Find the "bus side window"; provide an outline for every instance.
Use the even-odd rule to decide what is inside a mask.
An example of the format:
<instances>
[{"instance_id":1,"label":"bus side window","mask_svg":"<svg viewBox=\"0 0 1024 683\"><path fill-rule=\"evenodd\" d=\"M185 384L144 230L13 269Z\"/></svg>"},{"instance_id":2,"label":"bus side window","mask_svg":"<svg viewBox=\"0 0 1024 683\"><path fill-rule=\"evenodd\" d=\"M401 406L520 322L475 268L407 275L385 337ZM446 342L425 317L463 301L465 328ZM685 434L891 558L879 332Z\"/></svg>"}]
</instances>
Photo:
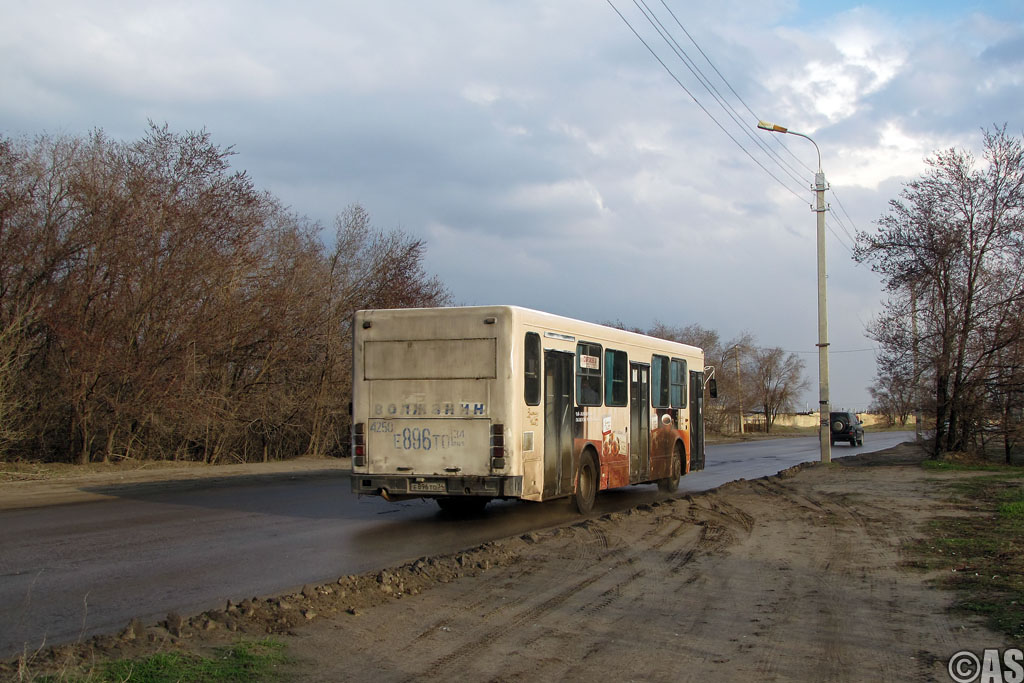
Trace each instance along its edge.
<instances>
[{"instance_id":1,"label":"bus side window","mask_svg":"<svg viewBox=\"0 0 1024 683\"><path fill-rule=\"evenodd\" d=\"M687 365L685 360L673 358L671 361L671 375L670 379L671 391L671 405L675 408L685 408L687 404Z\"/></svg>"},{"instance_id":2,"label":"bus side window","mask_svg":"<svg viewBox=\"0 0 1024 683\"><path fill-rule=\"evenodd\" d=\"M577 401L579 406L601 406L602 399L601 345L582 342L577 345L576 382Z\"/></svg>"},{"instance_id":3,"label":"bus side window","mask_svg":"<svg viewBox=\"0 0 1024 683\"><path fill-rule=\"evenodd\" d=\"M606 405L610 407L620 407L628 405L628 358L626 352L609 349L605 350L605 397Z\"/></svg>"},{"instance_id":4,"label":"bus side window","mask_svg":"<svg viewBox=\"0 0 1024 683\"><path fill-rule=\"evenodd\" d=\"M541 340L539 334L535 332L527 332L525 337L524 352L524 395L526 404L532 406L539 405L541 394Z\"/></svg>"},{"instance_id":5,"label":"bus side window","mask_svg":"<svg viewBox=\"0 0 1024 683\"><path fill-rule=\"evenodd\" d=\"M654 408L670 408L670 403L669 358L665 356L653 355L651 369L651 383L652 403Z\"/></svg>"}]
</instances>

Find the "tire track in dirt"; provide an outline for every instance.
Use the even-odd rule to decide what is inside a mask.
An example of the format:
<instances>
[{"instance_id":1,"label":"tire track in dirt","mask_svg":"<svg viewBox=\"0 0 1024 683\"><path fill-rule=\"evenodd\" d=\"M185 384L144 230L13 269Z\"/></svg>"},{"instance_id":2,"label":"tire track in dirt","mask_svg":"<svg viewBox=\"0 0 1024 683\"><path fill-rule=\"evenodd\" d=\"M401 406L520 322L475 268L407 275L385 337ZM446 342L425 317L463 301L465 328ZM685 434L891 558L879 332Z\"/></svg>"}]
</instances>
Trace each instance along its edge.
<instances>
[{"instance_id":1,"label":"tire track in dirt","mask_svg":"<svg viewBox=\"0 0 1024 683\"><path fill-rule=\"evenodd\" d=\"M698 537L692 530L693 518L681 518L652 516L641 534L635 538L610 538L605 530L612 522L589 520L573 527L573 541L565 546L575 548L565 573L582 570L587 558L593 561L570 586L530 605L504 604L481 615L473 637L436 659L407 681L435 679L470 658L479 658L486 649L499 646L516 649L527 649L550 636L543 624L548 614L571 605L573 613L585 622L625 599L632 599L629 588L642 580L650 580L652 571L668 576L673 565L665 559L694 554L720 545L719 536L710 544L706 533ZM577 633L576 649L582 648L581 656L592 650L607 633ZM538 625L531 634L521 633L523 627ZM712 514L717 517L727 516L731 511L723 510Z\"/></svg>"},{"instance_id":2,"label":"tire track in dirt","mask_svg":"<svg viewBox=\"0 0 1024 683\"><path fill-rule=\"evenodd\" d=\"M898 509L862 503L854 493L831 494L813 487L803 486L801 492L795 491L788 482L769 479L753 482L760 495L776 496L780 504L813 516L817 522L802 543L812 542L814 560L806 565L815 584L801 596L817 606L817 611L806 616L819 636L820 648L819 670L824 681L864 680L864 672L851 665L860 655L856 650L872 640L846 632L849 623L877 619L877 611L883 611L880 623L887 626L896 642L906 642L906 629L900 625L906 607L899 599L900 584L896 578L880 576L880 570L891 568L893 555L898 553L900 538L892 533L893 528L905 528L907 523ZM874 647L873 668L880 680L898 680L906 673L906 662L890 647ZM767 674L773 669L770 658L765 660L759 670ZM945 635L935 632L931 635L939 642L948 638L948 630ZM936 622L933 615L924 620Z\"/></svg>"},{"instance_id":3,"label":"tire track in dirt","mask_svg":"<svg viewBox=\"0 0 1024 683\"><path fill-rule=\"evenodd\" d=\"M437 678L443 672L448 670L456 663L474 656L479 651L492 646L510 630L536 619L559 606L599 579L601 575L587 576L582 580L575 583L568 588L557 592L542 602L512 616L508 625L494 626L478 632L472 639L459 645L424 668L423 671L403 680L412 681ZM486 623L494 621L491 617Z\"/></svg>"},{"instance_id":4,"label":"tire track in dirt","mask_svg":"<svg viewBox=\"0 0 1024 683\"><path fill-rule=\"evenodd\" d=\"M572 533L572 543L565 545L560 558L569 560L568 572L577 572L592 563L595 556L594 547L600 553L608 548L608 538L599 526L588 521L576 525L587 533ZM492 604L496 599L502 600L501 590L491 589L478 593L475 600L467 604L458 604L451 606L460 612L474 613L487 604ZM423 640L451 628L456 616L449 615L433 623L419 634L414 640ZM490 619L514 606L506 601L483 613L480 617L485 620ZM570 532L560 528L547 533L552 536L560 537ZM503 583L507 587L525 574L527 570L520 570L512 580ZM524 536L532 539L537 536L528 534Z\"/></svg>"},{"instance_id":5,"label":"tire track in dirt","mask_svg":"<svg viewBox=\"0 0 1024 683\"><path fill-rule=\"evenodd\" d=\"M530 605L504 604L480 616L483 626L490 624L503 612L513 612L508 618L509 623L476 630L475 636L434 661L421 672L405 680L410 681L433 678L456 663L473 656L480 650L491 646L508 632L528 622L535 621L545 614L558 607L621 565L621 561L599 573L586 575L568 587L547 593L546 599ZM591 545L607 548L607 538L602 530L595 531L594 525L585 523L568 531L559 530L552 536L560 536L566 533L572 533L571 548L575 549L571 556L565 574L578 573L589 566L585 560L592 557ZM590 562L589 567L600 566L599 562Z\"/></svg>"},{"instance_id":6,"label":"tire track in dirt","mask_svg":"<svg viewBox=\"0 0 1024 683\"><path fill-rule=\"evenodd\" d=\"M796 547L777 548L768 528L757 533L757 520L735 505L727 509L711 503L710 508L741 524L746 536L743 548L716 548L716 556L724 555L722 565L733 565L729 556L740 553L767 557L769 564L755 567L742 563L734 567L709 567L706 563L697 569L711 594L721 603L723 594L734 596L738 593L728 585L713 587L716 582L734 583L744 587L761 585L776 596L774 600L754 602L755 613L740 599L718 607L749 615L747 623L735 623L728 627L735 635L730 640L739 655L752 660L752 679L769 680L779 675L780 656L789 656L792 644L789 632L801 629L798 622L809 618L828 630L837 628L840 616L830 595L842 581L829 574L829 565L839 558L849 558L852 548L834 523L836 511L822 501L795 494L778 482L751 482L750 494L771 499L767 501L773 517L795 520L810 517L819 521L805 535L798 537ZM823 676L823 680L841 680L843 653L839 649L825 649L822 665L835 676ZM802 555L814 557L816 552L824 559L809 566L797 566L793 559ZM814 615L803 614L797 606L808 599L819 607ZM714 543L714 527L709 525L709 542ZM809 574L815 578L809 588L805 583ZM729 661L724 657L712 661Z\"/></svg>"},{"instance_id":7,"label":"tire track in dirt","mask_svg":"<svg viewBox=\"0 0 1024 683\"><path fill-rule=\"evenodd\" d=\"M870 581L871 587L884 594L885 614L884 623L892 624L893 635L897 642L916 647L914 659L922 680L935 680L937 670L942 680L946 677L944 662L953 653L964 648L964 643L957 640L955 635L963 630L963 625L956 626L948 611L914 614L906 596L906 589L893 578L878 577L874 562L863 562L864 554L859 559L865 574L861 578ZM906 530L913 527L905 521L906 510L919 514L923 506L918 503L882 507L860 499L856 494L842 493L832 498L834 505L850 515L873 541L869 549L881 556L892 554L901 555L901 546L919 536L917 532L907 535ZM927 506L937 513L948 508L948 503L940 498L931 500ZM895 660L887 649L885 660L890 671L898 671L902 668L900 660ZM859 473L866 487L872 483L870 479ZM915 629L903 625L909 618L914 622ZM924 584L918 587L920 593L931 592ZM902 496L894 495L892 500L902 502ZM924 634L920 630L920 625L925 625ZM898 488L901 484L893 482L893 486Z\"/></svg>"},{"instance_id":8,"label":"tire track in dirt","mask_svg":"<svg viewBox=\"0 0 1024 683\"><path fill-rule=\"evenodd\" d=\"M458 603L451 606L461 612L475 612L485 605L493 602L496 598L500 600L505 589L514 587L518 580L523 576L528 573L526 569L513 568L509 570L509 575L497 590L482 591L476 595L476 599L466 604ZM456 619L455 615L449 614L432 623L415 637L414 641L426 639L450 628ZM490 610L496 613L508 608L507 603Z\"/></svg>"},{"instance_id":9,"label":"tire track in dirt","mask_svg":"<svg viewBox=\"0 0 1024 683\"><path fill-rule=\"evenodd\" d=\"M759 494L773 497L776 501L774 507L784 516L796 518L811 516L816 522L790 551L814 550L806 555L814 559L802 566L794 567L791 561L779 566L787 572L784 591L795 596L773 606L769 620L764 629L754 634L768 642L759 649L756 672L763 677L778 675L777 666L779 654L786 647L792 631L807 630L796 622L798 616L814 624L818 632L831 635L841 629L842 577L832 570L833 565L843 569L852 556L852 549L844 523L851 521L851 516L836 510L831 501L825 501L810 495L793 491L784 482L770 479L754 482ZM824 680L841 681L849 669L844 663L845 653L838 638L824 637L819 666ZM798 615L792 607L803 602L816 607L812 612ZM854 520L854 526L859 526L859 520ZM806 581L814 581L809 587Z\"/></svg>"},{"instance_id":10,"label":"tire track in dirt","mask_svg":"<svg viewBox=\"0 0 1024 683\"><path fill-rule=\"evenodd\" d=\"M704 578L700 570L685 571L689 565L726 548L748 534L753 527L753 518L740 509L716 500L703 500L698 504L680 499L675 503L678 507L653 523L667 528L660 539L651 540L638 554L638 561L644 565L618 590L601 595L600 609L613 608L624 602L627 608L635 603L635 609L621 616L618 610L612 613L616 620L589 634L591 645L583 654L599 668L607 655L607 643L621 640L624 633L644 633L645 640L653 636L637 622L638 614L649 614L652 621L671 622L670 626L662 625L660 637L682 657L687 651L686 630L696 625L687 619L695 611L685 602L653 597L644 590L644 586L657 585L661 595L692 598L695 593L693 584ZM607 666L629 671L634 679L684 681L689 674L683 669L676 668L647 671L651 663L643 660L621 661L617 658ZM639 580L633 595L629 593L630 587ZM642 536L648 539L652 534L648 532ZM600 610L589 610L590 615Z\"/></svg>"}]
</instances>

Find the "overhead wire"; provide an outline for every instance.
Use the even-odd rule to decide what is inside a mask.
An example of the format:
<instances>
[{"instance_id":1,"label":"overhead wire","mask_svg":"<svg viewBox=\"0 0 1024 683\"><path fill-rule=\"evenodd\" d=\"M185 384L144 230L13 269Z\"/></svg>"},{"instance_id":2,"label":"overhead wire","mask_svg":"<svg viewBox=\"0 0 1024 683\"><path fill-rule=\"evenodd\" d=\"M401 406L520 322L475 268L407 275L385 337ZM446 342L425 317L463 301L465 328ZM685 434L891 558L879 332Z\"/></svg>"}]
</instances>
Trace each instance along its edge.
<instances>
[{"instance_id":1,"label":"overhead wire","mask_svg":"<svg viewBox=\"0 0 1024 683\"><path fill-rule=\"evenodd\" d=\"M681 22L678 17L665 0L659 0L675 22L708 64L735 97L755 120L761 119L752 109L721 72ZM784 150L809 172L813 174L815 171L808 166L785 145L781 136L770 136L771 141ZM780 155L775 153L779 160L789 168L795 171L789 163L782 160Z\"/></svg>"},{"instance_id":2,"label":"overhead wire","mask_svg":"<svg viewBox=\"0 0 1024 683\"><path fill-rule=\"evenodd\" d=\"M793 180L799 183L803 181L798 171L767 145L761 137L754 135L750 126L744 124L739 113L722 95L718 89L702 71L647 4L646 0L633 0L633 2L670 48L696 78L723 110L740 128L749 139L764 152ZM704 55L706 60L710 62L698 45L698 49ZM695 45L695 41L687 34ZM727 86L732 87L725 81Z\"/></svg>"},{"instance_id":3,"label":"overhead wire","mask_svg":"<svg viewBox=\"0 0 1024 683\"><path fill-rule=\"evenodd\" d=\"M871 347L869 348L840 350L832 349L828 350L830 354L844 354L851 353L874 352L876 353L880 350L876 347ZM811 355L816 355L821 352L817 350L797 351L783 350L784 353Z\"/></svg>"},{"instance_id":4,"label":"overhead wire","mask_svg":"<svg viewBox=\"0 0 1024 683\"><path fill-rule=\"evenodd\" d=\"M762 139L752 134L748 125L744 125L741 115L690 56L645 0L631 0L661 39L705 89L728 116L755 144L789 179L801 184L805 181L799 177L799 172L777 152L763 143ZM800 199L806 199L759 161L748 148L729 131L683 82L611 0L606 0L613 10L677 84L712 121L757 165L790 193ZM754 119L760 119L757 115L715 65L664 0L659 0L676 24L698 51L718 77ZM833 222L837 224L847 240L827 221L827 226L835 238L852 257L854 253L850 245L856 245L856 238L852 235L839 214L832 211ZM809 172L815 173L776 136L772 136L772 140ZM833 190L833 195L852 225L852 219Z\"/></svg>"},{"instance_id":5,"label":"overhead wire","mask_svg":"<svg viewBox=\"0 0 1024 683\"><path fill-rule=\"evenodd\" d=\"M856 225L852 218L847 211L845 207L837 194L833 191L833 196L836 200L850 224L854 231L858 231ZM851 237L855 243L857 241Z\"/></svg>"},{"instance_id":6,"label":"overhead wire","mask_svg":"<svg viewBox=\"0 0 1024 683\"><path fill-rule=\"evenodd\" d=\"M747 103L715 65L693 37L681 22L678 17L665 0L659 0L672 17L675 22L702 55L710 66L752 117L760 121L760 118ZM771 141L783 150L808 172L812 174L816 171L809 166L787 146L781 136L771 136Z\"/></svg>"},{"instance_id":7,"label":"overhead wire","mask_svg":"<svg viewBox=\"0 0 1024 683\"><path fill-rule=\"evenodd\" d=\"M609 5L637 38L662 66L673 80L679 85L702 111L709 116L716 125L758 166L789 192L799 199L805 199L773 173L730 133L693 94L676 75L612 2L612 0L605 0Z\"/></svg>"},{"instance_id":8,"label":"overhead wire","mask_svg":"<svg viewBox=\"0 0 1024 683\"><path fill-rule=\"evenodd\" d=\"M641 36L639 32L611 0L606 0L619 17L676 82L691 98L727 136L771 176L781 183L778 177L757 160L745 146L730 133L724 126L682 82L676 74L645 39ZM712 93L710 81L681 48L657 17L653 17L654 13L644 0L632 0L637 7L661 38L699 81ZM733 121L757 144L761 141L750 133L750 126L745 125L734 116ZM771 160L783 170L787 170L778 157L766 152ZM784 187L791 193L800 198L804 198L783 182ZM804 182L800 177L790 177L798 183ZM724 110L726 106L719 102ZM765 150L758 144L759 149Z\"/></svg>"}]
</instances>

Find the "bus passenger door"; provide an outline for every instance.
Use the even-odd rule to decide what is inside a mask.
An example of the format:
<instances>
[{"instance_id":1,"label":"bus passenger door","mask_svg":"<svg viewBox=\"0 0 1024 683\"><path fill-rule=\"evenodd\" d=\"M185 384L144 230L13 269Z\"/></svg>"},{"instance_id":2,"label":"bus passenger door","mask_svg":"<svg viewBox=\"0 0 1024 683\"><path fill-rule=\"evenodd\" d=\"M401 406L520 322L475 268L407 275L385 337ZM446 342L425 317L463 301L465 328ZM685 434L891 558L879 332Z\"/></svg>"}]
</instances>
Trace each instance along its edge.
<instances>
[{"instance_id":1,"label":"bus passenger door","mask_svg":"<svg viewBox=\"0 0 1024 683\"><path fill-rule=\"evenodd\" d=\"M544 470L543 493L544 498L572 493L572 460L573 438L573 377L575 354L549 350L544 353L545 414L544 423Z\"/></svg>"},{"instance_id":2,"label":"bus passenger door","mask_svg":"<svg viewBox=\"0 0 1024 683\"><path fill-rule=\"evenodd\" d=\"M703 388L704 376L703 372L690 371L690 464L691 470L703 470L705 465L705 447L703 413L704 393Z\"/></svg>"},{"instance_id":3,"label":"bus passenger door","mask_svg":"<svg viewBox=\"0 0 1024 683\"><path fill-rule=\"evenodd\" d=\"M650 391L649 387L650 365L630 363L630 455L629 478L631 482L646 481L648 477L649 466L650 424Z\"/></svg>"}]
</instances>

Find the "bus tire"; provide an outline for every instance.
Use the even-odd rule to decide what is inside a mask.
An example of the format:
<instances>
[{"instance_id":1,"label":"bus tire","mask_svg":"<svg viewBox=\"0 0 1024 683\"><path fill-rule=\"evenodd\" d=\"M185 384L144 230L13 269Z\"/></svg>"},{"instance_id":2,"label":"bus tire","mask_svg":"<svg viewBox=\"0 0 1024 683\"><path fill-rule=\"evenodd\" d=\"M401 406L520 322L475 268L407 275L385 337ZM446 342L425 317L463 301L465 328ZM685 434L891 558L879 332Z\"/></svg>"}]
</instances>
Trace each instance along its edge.
<instances>
[{"instance_id":1,"label":"bus tire","mask_svg":"<svg viewBox=\"0 0 1024 683\"><path fill-rule=\"evenodd\" d=\"M682 468L682 462L684 455L682 444L677 442L674 448L671 465L671 472L669 477L657 480L657 484L660 491L668 494L675 493L678 489Z\"/></svg>"},{"instance_id":2,"label":"bus tire","mask_svg":"<svg viewBox=\"0 0 1024 683\"><path fill-rule=\"evenodd\" d=\"M489 498L480 496L449 496L435 498L435 500L441 510L454 515L466 515L477 514L483 511L490 500Z\"/></svg>"},{"instance_id":3,"label":"bus tire","mask_svg":"<svg viewBox=\"0 0 1024 683\"><path fill-rule=\"evenodd\" d=\"M575 506L580 514L587 514L593 509L597 492L599 471L592 450L586 449L582 453L577 474L576 491L573 498Z\"/></svg>"}]
</instances>

